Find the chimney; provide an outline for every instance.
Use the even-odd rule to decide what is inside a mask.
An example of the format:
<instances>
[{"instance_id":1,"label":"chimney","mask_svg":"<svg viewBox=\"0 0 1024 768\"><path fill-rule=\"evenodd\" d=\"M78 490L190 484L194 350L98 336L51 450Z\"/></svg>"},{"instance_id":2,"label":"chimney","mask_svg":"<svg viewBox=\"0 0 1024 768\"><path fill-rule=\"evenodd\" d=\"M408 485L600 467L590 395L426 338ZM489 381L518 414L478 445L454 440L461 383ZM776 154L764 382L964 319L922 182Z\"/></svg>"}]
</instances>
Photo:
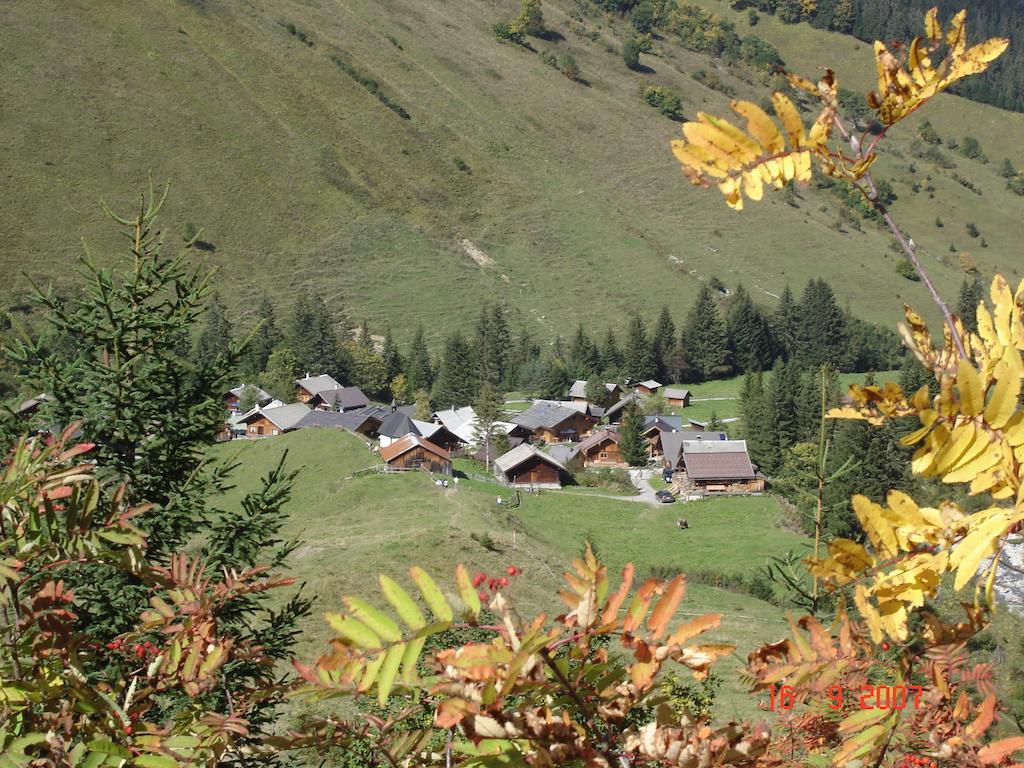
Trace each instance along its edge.
<instances>
[{"instance_id":1,"label":"chimney","mask_svg":"<svg viewBox=\"0 0 1024 768\"><path fill-rule=\"evenodd\" d=\"M305 374L305 378L309 379L310 375L309 371L306 371Z\"/></svg>"}]
</instances>

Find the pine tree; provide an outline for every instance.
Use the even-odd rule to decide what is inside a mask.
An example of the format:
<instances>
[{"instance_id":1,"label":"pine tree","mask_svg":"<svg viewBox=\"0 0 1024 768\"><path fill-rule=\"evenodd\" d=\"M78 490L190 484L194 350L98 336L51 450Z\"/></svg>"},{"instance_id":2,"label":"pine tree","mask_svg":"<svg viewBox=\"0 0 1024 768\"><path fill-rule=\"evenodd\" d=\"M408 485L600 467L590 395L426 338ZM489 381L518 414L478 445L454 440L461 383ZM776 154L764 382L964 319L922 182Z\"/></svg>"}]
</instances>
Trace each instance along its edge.
<instances>
[{"instance_id":1,"label":"pine tree","mask_svg":"<svg viewBox=\"0 0 1024 768\"><path fill-rule=\"evenodd\" d=\"M630 466L643 466L647 461L646 442L643 437L644 417L635 401L629 403L625 408L620 430L620 437L619 448L623 458Z\"/></svg>"},{"instance_id":2,"label":"pine tree","mask_svg":"<svg viewBox=\"0 0 1024 768\"><path fill-rule=\"evenodd\" d=\"M475 331L474 344L476 377L481 383L486 382L497 388L501 385L506 373L510 337L504 313L500 305L489 306L485 305L481 309Z\"/></svg>"},{"instance_id":3,"label":"pine tree","mask_svg":"<svg viewBox=\"0 0 1024 768\"><path fill-rule=\"evenodd\" d=\"M545 369L540 384L540 397L546 399L559 399L563 398L572 381L563 361L558 356L553 355L547 359Z\"/></svg>"},{"instance_id":4,"label":"pine tree","mask_svg":"<svg viewBox=\"0 0 1024 768\"><path fill-rule=\"evenodd\" d=\"M501 427L496 425L496 422L505 421L507 416L503 399L500 393L489 383L485 382L481 387L478 395L473 405L476 418L473 435L478 446L484 449L486 470L490 471L491 462L498 454L493 453L496 433L503 432Z\"/></svg>"},{"instance_id":5,"label":"pine tree","mask_svg":"<svg viewBox=\"0 0 1024 768\"><path fill-rule=\"evenodd\" d=\"M580 323L570 346L568 364L569 373L576 379L588 380L599 373L601 369L600 355L596 346L589 338Z\"/></svg>"},{"instance_id":6,"label":"pine tree","mask_svg":"<svg viewBox=\"0 0 1024 768\"><path fill-rule=\"evenodd\" d=\"M656 365L654 353L646 333L642 319L639 315L634 315L629 324L625 349L624 353L626 374L634 380L641 381L652 378L656 372Z\"/></svg>"},{"instance_id":7,"label":"pine tree","mask_svg":"<svg viewBox=\"0 0 1024 768\"><path fill-rule=\"evenodd\" d=\"M375 350L372 345L365 343L361 340L357 342L348 342L349 378L350 382L365 392L371 395L379 395L383 393L389 382L387 375L387 365L382 355Z\"/></svg>"},{"instance_id":8,"label":"pine tree","mask_svg":"<svg viewBox=\"0 0 1024 768\"><path fill-rule=\"evenodd\" d=\"M623 355L619 349L613 329L609 329L607 333L601 349L601 372L603 377L609 381L618 379L623 375L624 361Z\"/></svg>"},{"instance_id":9,"label":"pine tree","mask_svg":"<svg viewBox=\"0 0 1024 768\"><path fill-rule=\"evenodd\" d=\"M697 380L700 376L690 360L685 348L684 340L680 338L675 341L667 360L667 378L674 382L687 382Z\"/></svg>"},{"instance_id":10,"label":"pine tree","mask_svg":"<svg viewBox=\"0 0 1024 768\"><path fill-rule=\"evenodd\" d=\"M283 334L277 324L274 305L268 296L264 294L257 309L258 328L248 344L245 360L245 367L248 373L254 374L264 370L273 350L282 344L284 340Z\"/></svg>"},{"instance_id":11,"label":"pine tree","mask_svg":"<svg viewBox=\"0 0 1024 768\"><path fill-rule=\"evenodd\" d=\"M799 308L796 304L791 289L787 283L780 298L778 306L772 318L773 334L780 352L785 360L795 359L797 345L797 330L799 323Z\"/></svg>"},{"instance_id":12,"label":"pine tree","mask_svg":"<svg viewBox=\"0 0 1024 768\"><path fill-rule=\"evenodd\" d=\"M973 332L977 332L977 306L984 299L985 293L984 286L979 276L975 275L971 281L965 279L962 283L959 294L956 311L966 328Z\"/></svg>"},{"instance_id":13,"label":"pine tree","mask_svg":"<svg viewBox=\"0 0 1024 768\"><path fill-rule=\"evenodd\" d=\"M399 350L392 337L391 329L387 327L382 349L382 355L385 364L387 380L390 382L403 372L404 364Z\"/></svg>"},{"instance_id":14,"label":"pine tree","mask_svg":"<svg viewBox=\"0 0 1024 768\"><path fill-rule=\"evenodd\" d=\"M744 287L738 286L730 304L726 320L728 343L733 355L733 362L737 370L743 372L769 369L774 359L774 347L769 320L754 303Z\"/></svg>"},{"instance_id":15,"label":"pine tree","mask_svg":"<svg viewBox=\"0 0 1024 768\"><path fill-rule=\"evenodd\" d=\"M707 379L726 376L730 372L729 357L725 325L722 321L710 288L704 284L690 313L683 334L683 342L690 360L702 378Z\"/></svg>"},{"instance_id":16,"label":"pine tree","mask_svg":"<svg viewBox=\"0 0 1024 768\"><path fill-rule=\"evenodd\" d=\"M196 341L193 357L200 366L208 367L214 365L218 359L229 359L233 332L232 327L227 317L226 309L218 293L213 294L207 306L205 319Z\"/></svg>"},{"instance_id":17,"label":"pine tree","mask_svg":"<svg viewBox=\"0 0 1024 768\"><path fill-rule=\"evenodd\" d=\"M800 391L796 402L797 442L817 442L820 436L821 418L822 375L824 371L826 406L830 408L836 405L839 400L838 378L834 369L826 364L816 369L807 369L801 376Z\"/></svg>"},{"instance_id":18,"label":"pine tree","mask_svg":"<svg viewBox=\"0 0 1024 768\"><path fill-rule=\"evenodd\" d=\"M274 397L285 402L290 402L294 400L296 386L295 382L298 372L298 364L296 356L289 347L281 346L274 350L269 359L265 370L260 377L261 386Z\"/></svg>"},{"instance_id":19,"label":"pine tree","mask_svg":"<svg viewBox=\"0 0 1024 768\"><path fill-rule=\"evenodd\" d=\"M799 317L796 334L796 351L795 358L803 367L816 367L828 363L842 372L850 369L849 329L846 315L836 301L833 291L823 279L812 279L807 284L801 299Z\"/></svg>"},{"instance_id":20,"label":"pine tree","mask_svg":"<svg viewBox=\"0 0 1024 768\"><path fill-rule=\"evenodd\" d=\"M752 461L760 467L765 467L770 460L769 454L772 449L771 427L768 421L769 415L762 372L753 374L749 373L745 376L739 399L739 408L743 435L747 442L748 451Z\"/></svg>"},{"instance_id":21,"label":"pine tree","mask_svg":"<svg viewBox=\"0 0 1024 768\"><path fill-rule=\"evenodd\" d=\"M801 383L800 370L794 363L784 363L778 362L773 369L771 381L766 389L764 417L767 441L767 449L762 457L761 466L769 474L777 472L781 469L786 451L798 441L800 435L797 402L800 396Z\"/></svg>"},{"instance_id":22,"label":"pine tree","mask_svg":"<svg viewBox=\"0 0 1024 768\"><path fill-rule=\"evenodd\" d=\"M716 411L712 410L711 414L707 423L707 430L715 432L722 432L725 428L724 422L720 419Z\"/></svg>"},{"instance_id":23,"label":"pine tree","mask_svg":"<svg viewBox=\"0 0 1024 768\"><path fill-rule=\"evenodd\" d=\"M425 341L423 327L418 325L411 342L409 352L406 358L407 362L407 368L406 372L409 389L414 392L421 390L430 391L434 382L434 371L429 352Z\"/></svg>"},{"instance_id":24,"label":"pine tree","mask_svg":"<svg viewBox=\"0 0 1024 768\"><path fill-rule=\"evenodd\" d=\"M438 408L462 407L473 402L477 390L470 347L460 333L456 331L447 339L435 382L432 400Z\"/></svg>"},{"instance_id":25,"label":"pine tree","mask_svg":"<svg viewBox=\"0 0 1024 768\"><path fill-rule=\"evenodd\" d=\"M300 370L313 374L328 374L342 382L348 379L346 356L339 342L332 313L321 295L314 293L309 295L300 294L293 311L289 335L289 345L296 356Z\"/></svg>"},{"instance_id":26,"label":"pine tree","mask_svg":"<svg viewBox=\"0 0 1024 768\"><path fill-rule=\"evenodd\" d=\"M656 375L659 381L666 382L671 378L670 367L670 358L676 342L676 327L668 307L663 307L656 322L653 334L652 342L656 368Z\"/></svg>"}]
</instances>

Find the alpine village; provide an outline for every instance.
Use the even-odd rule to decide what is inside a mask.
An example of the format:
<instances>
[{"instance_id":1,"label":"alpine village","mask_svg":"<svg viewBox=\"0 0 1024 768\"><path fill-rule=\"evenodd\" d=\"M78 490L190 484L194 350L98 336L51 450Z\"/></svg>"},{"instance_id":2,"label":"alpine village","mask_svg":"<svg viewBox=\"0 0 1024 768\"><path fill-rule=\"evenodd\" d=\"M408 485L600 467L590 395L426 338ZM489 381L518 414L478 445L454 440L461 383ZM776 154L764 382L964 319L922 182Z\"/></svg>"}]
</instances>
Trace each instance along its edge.
<instances>
[{"instance_id":1,"label":"alpine village","mask_svg":"<svg viewBox=\"0 0 1024 768\"><path fill-rule=\"evenodd\" d=\"M0 169L0 457L0 768L1011 768L1024 766L1024 298L1024 5L1014 0L389 0L12 0L0 4Z\"/></svg>"}]
</instances>

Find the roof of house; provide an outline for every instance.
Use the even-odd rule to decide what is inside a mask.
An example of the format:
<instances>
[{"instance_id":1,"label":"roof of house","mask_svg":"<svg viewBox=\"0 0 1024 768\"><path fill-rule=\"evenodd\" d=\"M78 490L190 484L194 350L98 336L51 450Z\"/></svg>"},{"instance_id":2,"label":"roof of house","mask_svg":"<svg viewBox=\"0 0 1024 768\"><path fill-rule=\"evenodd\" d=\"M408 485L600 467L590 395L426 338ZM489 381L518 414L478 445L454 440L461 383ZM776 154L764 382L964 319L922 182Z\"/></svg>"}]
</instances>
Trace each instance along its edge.
<instances>
[{"instance_id":1,"label":"roof of house","mask_svg":"<svg viewBox=\"0 0 1024 768\"><path fill-rule=\"evenodd\" d=\"M259 402L264 402L269 401L273 398L270 394L258 386L249 384L245 384L238 387L233 388L229 390L229 394L238 398L242 398L246 389L250 387L255 387L256 391L256 397Z\"/></svg>"},{"instance_id":2,"label":"roof of house","mask_svg":"<svg viewBox=\"0 0 1024 768\"><path fill-rule=\"evenodd\" d=\"M315 409L310 411L297 422L294 427L295 429L314 428L322 428L351 429L350 421L344 417L348 415L340 412L316 410Z\"/></svg>"},{"instance_id":3,"label":"roof of house","mask_svg":"<svg viewBox=\"0 0 1024 768\"><path fill-rule=\"evenodd\" d=\"M708 422L706 421L701 421L691 418L687 420L689 424L698 426L703 428L707 426Z\"/></svg>"},{"instance_id":4,"label":"roof of house","mask_svg":"<svg viewBox=\"0 0 1024 768\"><path fill-rule=\"evenodd\" d=\"M573 397L586 398L586 387L588 382L585 380L575 380L568 391L569 397ZM611 393L620 388L618 384L613 382L605 382L603 385L607 392Z\"/></svg>"},{"instance_id":5,"label":"roof of house","mask_svg":"<svg viewBox=\"0 0 1024 768\"><path fill-rule=\"evenodd\" d=\"M548 454L557 461L566 466L580 450L580 443L571 442L549 445L546 449Z\"/></svg>"},{"instance_id":6,"label":"roof of house","mask_svg":"<svg viewBox=\"0 0 1024 768\"><path fill-rule=\"evenodd\" d=\"M662 384L652 379L640 382L635 386L640 386L644 387L648 389L656 389L661 388Z\"/></svg>"},{"instance_id":7,"label":"roof of house","mask_svg":"<svg viewBox=\"0 0 1024 768\"><path fill-rule=\"evenodd\" d=\"M409 415L396 411L388 414L376 431L380 435L395 438L401 437L410 434L419 435L419 432Z\"/></svg>"},{"instance_id":8,"label":"roof of house","mask_svg":"<svg viewBox=\"0 0 1024 768\"><path fill-rule=\"evenodd\" d=\"M335 389L325 389L315 393L314 397L322 400L325 404L333 406L338 405L342 410L346 410L365 407L370 402L366 395L357 387L339 387Z\"/></svg>"},{"instance_id":9,"label":"roof of house","mask_svg":"<svg viewBox=\"0 0 1024 768\"><path fill-rule=\"evenodd\" d=\"M342 385L331 376L327 374L322 374L313 376L308 376L295 380L295 383L313 395L325 390L341 389Z\"/></svg>"},{"instance_id":10,"label":"roof of house","mask_svg":"<svg viewBox=\"0 0 1024 768\"><path fill-rule=\"evenodd\" d=\"M22 414L33 410L43 403L48 402L53 400L52 396L47 393L41 393L33 397L28 399L19 404L16 410L17 413Z\"/></svg>"},{"instance_id":11,"label":"roof of house","mask_svg":"<svg viewBox=\"0 0 1024 768\"><path fill-rule=\"evenodd\" d=\"M496 469L505 474L526 461L534 457L538 457L543 461L565 472L565 467L562 463L553 457L542 452L532 445L524 442L494 460L494 465Z\"/></svg>"},{"instance_id":12,"label":"roof of house","mask_svg":"<svg viewBox=\"0 0 1024 768\"><path fill-rule=\"evenodd\" d=\"M756 475L748 454L745 440L694 440L683 442L683 457L688 478L696 480L730 480L753 479Z\"/></svg>"},{"instance_id":13,"label":"roof of house","mask_svg":"<svg viewBox=\"0 0 1024 768\"><path fill-rule=\"evenodd\" d=\"M247 423L262 415L282 431L287 431L295 428L298 423L310 412L310 408L304 403L294 403L270 407L256 407L243 416L240 421Z\"/></svg>"},{"instance_id":14,"label":"roof of house","mask_svg":"<svg viewBox=\"0 0 1024 768\"><path fill-rule=\"evenodd\" d=\"M665 388L662 393L666 399L684 399L689 396L690 392L688 389L682 388Z\"/></svg>"},{"instance_id":15,"label":"roof of house","mask_svg":"<svg viewBox=\"0 0 1024 768\"><path fill-rule=\"evenodd\" d=\"M380 406L370 406L337 414L340 418L339 421L343 424L345 429L352 431L356 431L369 421L374 421L378 425L372 429L378 428L388 414L388 411Z\"/></svg>"},{"instance_id":16,"label":"roof of house","mask_svg":"<svg viewBox=\"0 0 1024 768\"><path fill-rule=\"evenodd\" d=\"M448 429L454 433L458 434L460 429L468 422L475 421L475 412L472 406L466 406L456 409L445 409L437 411L435 415Z\"/></svg>"},{"instance_id":17,"label":"roof of house","mask_svg":"<svg viewBox=\"0 0 1024 768\"><path fill-rule=\"evenodd\" d=\"M623 397L617 402L605 410L604 415L605 417L609 417L613 416L627 406L630 402L637 401L640 399L636 393L630 392Z\"/></svg>"},{"instance_id":18,"label":"roof of house","mask_svg":"<svg viewBox=\"0 0 1024 768\"><path fill-rule=\"evenodd\" d=\"M682 420L680 416L662 415L658 414L645 417L643 432L647 432L654 428L662 432L678 431L682 429Z\"/></svg>"},{"instance_id":19,"label":"roof of house","mask_svg":"<svg viewBox=\"0 0 1024 768\"><path fill-rule=\"evenodd\" d=\"M682 456L682 447L684 442L693 441L727 441L727 435L723 432L702 432L686 430L671 432L662 432L660 437L663 456L673 466L677 466Z\"/></svg>"},{"instance_id":20,"label":"roof of house","mask_svg":"<svg viewBox=\"0 0 1024 768\"><path fill-rule=\"evenodd\" d=\"M485 450L485 446L481 445L472 455L473 458L479 461L484 461L488 458ZM525 440L525 438L517 436L509 436L508 441L510 449L522 444Z\"/></svg>"},{"instance_id":21,"label":"roof of house","mask_svg":"<svg viewBox=\"0 0 1024 768\"><path fill-rule=\"evenodd\" d=\"M568 402L537 400L529 409L518 414L513 418L513 422L529 429L545 428L550 429L556 427L574 415L581 413L586 414L585 404L574 404L585 406L582 408L572 407Z\"/></svg>"},{"instance_id":22,"label":"roof of house","mask_svg":"<svg viewBox=\"0 0 1024 768\"><path fill-rule=\"evenodd\" d=\"M385 462L389 462L415 448L419 446L445 460L450 460L449 452L417 434L406 434L405 436L380 450L380 456Z\"/></svg>"},{"instance_id":23,"label":"roof of house","mask_svg":"<svg viewBox=\"0 0 1024 768\"><path fill-rule=\"evenodd\" d=\"M616 430L608 428L604 428L594 433L579 443L578 448L579 452L585 452L610 440L618 445L621 439L620 433Z\"/></svg>"}]
</instances>

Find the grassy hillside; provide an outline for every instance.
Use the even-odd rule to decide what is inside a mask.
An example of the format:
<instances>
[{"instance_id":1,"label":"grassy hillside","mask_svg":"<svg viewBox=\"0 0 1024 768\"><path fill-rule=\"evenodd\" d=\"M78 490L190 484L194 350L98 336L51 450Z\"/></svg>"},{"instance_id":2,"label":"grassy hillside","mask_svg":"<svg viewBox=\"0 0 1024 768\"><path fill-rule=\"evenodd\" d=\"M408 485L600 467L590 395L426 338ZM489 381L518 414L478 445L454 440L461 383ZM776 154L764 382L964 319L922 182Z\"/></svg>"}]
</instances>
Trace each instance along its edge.
<instances>
[{"instance_id":1,"label":"grassy hillside","mask_svg":"<svg viewBox=\"0 0 1024 768\"><path fill-rule=\"evenodd\" d=\"M807 191L795 208L776 198L736 215L714 193L695 190L683 179L667 145L680 128L639 100L639 89L648 82L678 89L688 118L701 109L725 111L728 99L690 78L697 69L718 70L717 62L661 40L658 57L644 55L645 75L625 69L619 51L628 23L598 14L570 23L571 0L547 0L543 10L553 41L532 40L534 48L575 55L587 84L572 83L531 51L496 42L489 26L516 13L516 0L306 0L255 0L246 4L188 0L133 2L43 0L0 7L0 42L10 66L0 85L0 160L8 193L0 210L0 270L13 277L2 288L7 304L18 304L25 285L21 272L67 285L83 238L102 261L120 244L95 203L102 196L120 210L132 207L149 171L174 185L164 219L169 243L176 243L189 223L205 228L208 257L237 319L243 319L257 296L266 290L287 309L297 292L317 287L352 320L392 325L401 338L415 320L425 321L433 343L449 327L469 324L480 299L500 296L519 307L540 334L563 332L579 319L602 327L631 309L654 312L665 303L681 317L702 279L717 273L730 286L741 280L769 304L788 281L800 286L809 276L825 275L859 315L892 321L905 299L925 306L924 289L895 275L887 238L873 226L837 234L833 198ZM936 199L897 183L900 216L920 243L942 289L952 293L961 280L960 266L947 247L969 248L984 268L1010 263L1024 199L1010 195L996 173L1003 151L1024 139L1024 116L946 96L929 115L941 136L974 134L993 160L988 166L954 155L958 168L939 172L918 161L916 174L932 173ZM812 75L826 62L861 86L868 84L868 47L845 38L764 18L755 31L778 46L789 66ZM881 162L882 175L906 176L910 138L905 131L896 144L902 155ZM723 69L718 75L742 96L763 98L763 89ZM746 21L722 0L698 1L745 28ZM973 220L990 246L983 250L963 230ZM955 171L984 191L979 197L951 179ZM55 30L75 30L74 48Z\"/></svg>"},{"instance_id":2,"label":"grassy hillside","mask_svg":"<svg viewBox=\"0 0 1024 768\"><path fill-rule=\"evenodd\" d=\"M806 540L779 527L780 507L771 499L715 499L684 507L691 528L683 533L674 526L683 505L650 506L642 503L551 493L527 496L513 515L495 510L495 485L466 481L446 489L435 487L424 474L370 475L344 481L351 472L374 462L358 437L332 430L305 430L265 441L237 441L210 449L214 459L234 458L242 464L236 474L237 487L224 502L233 503L288 451L288 466L300 467L285 534L303 542L291 560L292 572L316 598L315 613L306 624L299 654L308 659L320 654L329 635L321 612L337 608L344 594L377 595L376 577L381 571L401 577L411 564L419 564L436 574L448 574L457 561L493 574L513 563L525 572L510 588L517 602L533 610L560 611L556 596L561 574L589 536L614 573L631 559L643 577L655 566L689 570L714 569L724 573L750 574L770 555L806 548ZM779 608L747 596L692 583L681 611L694 614L717 610L727 615L717 636L740 646L736 657L723 662L722 716L752 713L752 701L729 674L755 645L780 637L785 623ZM485 548L474 536L490 536L499 552ZM737 537L738 529L751 535Z\"/></svg>"}]
</instances>

